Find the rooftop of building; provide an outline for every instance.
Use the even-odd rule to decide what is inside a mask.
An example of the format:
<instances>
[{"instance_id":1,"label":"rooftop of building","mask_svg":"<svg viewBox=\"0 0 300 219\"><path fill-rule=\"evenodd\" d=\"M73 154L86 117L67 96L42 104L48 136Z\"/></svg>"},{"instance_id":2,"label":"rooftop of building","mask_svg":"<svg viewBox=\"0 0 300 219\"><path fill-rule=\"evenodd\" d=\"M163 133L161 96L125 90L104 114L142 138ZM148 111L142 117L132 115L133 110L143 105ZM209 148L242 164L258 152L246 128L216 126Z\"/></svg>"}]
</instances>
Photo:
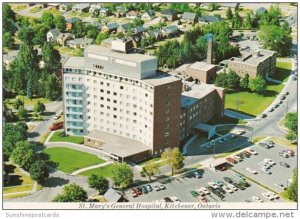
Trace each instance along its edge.
<instances>
[{"instance_id":1,"label":"rooftop of building","mask_svg":"<svg viewBox=\"0 0 300 219\"><path fill-rule=\"evenodd\" d=\"M234 57L228 60L231 61L241 62L253 65L257 65L261 62L265 61L268 58L272 56L277 52L273 51L267 50L262 49L258 50L254 50L250 51L248 55L244 55L246 56L243 58L238 57ZM256 54L258 55L255 55Z\"/></svg>"},{"instance_id":2,"label":"rooftop of building","mask_svg":"<svg viewBox=\"0 0 300 219\"><path fill-rule=\"evenodd\" d=\"M88 138L92 138L93 139L105 142L104 144L100 146L101 149L111 154L117 155L119 157L125 158L130 156L150 150L150 147L136 140L131 139L124 137L97 130L94 130L87 135Z\"/></svg>"},{"instance_id":3,"label":"rooftop of building","mask_svg":"<svg viewBox=\"0 0 300 219\"><path fill-rule=\"evenodd\" d=\"M66 68L70 67L75 68L84 68L84 57L69 57L66 61L63 66Z\"/></svg>"},{"instance_id":4,"label":"rooftop of building","mask_svg":"<svg viewBox=\"0 0 300 219\"><path fill-rule=\"evenodd\" d=\"M203 62L204 61L200 62L196 62L192 64L189 66L188 67L188 68L192 68L197 70L208 71L216 67L215 65L207 63L208 62Z\"/></svg>"},{"instance_id":5,"label":"rooftop of building","mask_svg":"<svg viewBox=\"0 0 300 219\"><path fill-rule=\"evenodd\" d=\"M154 86L159 86L165 84L171 83L176 81L180 81L180 79L171 75L167 73L158 73L153 77L145 79L143 79L143 83L144 82L148 84Z\"/></svg>"},{"instance_id":6,"label":"rooftop of building","mask_svg":"<svg viewBox=\"0 0 300 219\"><path fill-rule=\"evenodd\" d=\"M94 45L90 45L85 48L85 53L92 53L97 55L108 56L109 56L122 59L137 62L141 62L156 59L156 57L148 55L133 53L128 53L126 54L112 51L111 49L100 46Z\"/></svg>"},{"instance_id":7,"label":"rooftop of building","mask_svg":"<svg viewBox=\"0 0 300 219\"><path fill-rule=\"evenodd\" d=\"M181 97L181 106L182 108L186 108L192 105L200 99L201 99L206 96L210 93L214 91L217 87L216 86L203 83L197 84L194 82L189 82L185 81L184 80L183 85L186 89L182 92Z\"/></svg>"}]
</instances>

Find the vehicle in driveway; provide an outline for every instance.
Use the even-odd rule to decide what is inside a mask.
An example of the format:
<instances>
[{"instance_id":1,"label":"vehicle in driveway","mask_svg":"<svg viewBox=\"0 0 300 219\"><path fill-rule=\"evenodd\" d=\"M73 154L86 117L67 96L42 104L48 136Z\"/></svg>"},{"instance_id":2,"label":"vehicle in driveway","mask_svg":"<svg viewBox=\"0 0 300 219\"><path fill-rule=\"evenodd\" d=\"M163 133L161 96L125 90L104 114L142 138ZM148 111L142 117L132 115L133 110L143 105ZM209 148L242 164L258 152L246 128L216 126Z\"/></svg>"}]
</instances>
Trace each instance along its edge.
<instances>
[{"instance_id":1,"label":"vehicle in driveway","mask_svg":"<svg viewBox=\"0 0 300 219\"><path fill-rule=\"evenodd\" d=\"M246 168L246 172L247 171L253 174L257 174L257 171L255 170L250 169L252 168Z\"/></svg>"},{"instance_id":2,"label":"vehicle in driveway","mask_svg":"<svg viewBox=\"0 0 300 219\"><path fill-rule=\"evenodd\" d=\"M49 128L50 131L52 131L63 128L63 122L55 122L57 123L53 123Z\"/></svg>"}]
</instances>

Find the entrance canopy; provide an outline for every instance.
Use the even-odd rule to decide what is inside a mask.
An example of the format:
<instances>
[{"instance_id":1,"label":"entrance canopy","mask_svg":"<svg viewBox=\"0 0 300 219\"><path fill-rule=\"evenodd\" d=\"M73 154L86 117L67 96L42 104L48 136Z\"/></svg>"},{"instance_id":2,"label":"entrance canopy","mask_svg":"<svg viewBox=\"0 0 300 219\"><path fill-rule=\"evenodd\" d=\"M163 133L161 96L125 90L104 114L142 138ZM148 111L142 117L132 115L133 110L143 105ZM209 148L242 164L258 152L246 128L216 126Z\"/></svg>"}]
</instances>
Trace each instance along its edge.
<instances>
[{"instance_id":1,"label":"entrance canopy","mask_svg":"<svg viewBox=\"0 0 300 219\"><path fill-rule=\"evenodd\" d=\"M208 139L209 139L214 135L216 134L216 128L217 127L206 124L202 123L198 123L198 124L194 126L194 129L198 130L202 132L204 132L208 134Z\"/></svg>"}]
</instances>

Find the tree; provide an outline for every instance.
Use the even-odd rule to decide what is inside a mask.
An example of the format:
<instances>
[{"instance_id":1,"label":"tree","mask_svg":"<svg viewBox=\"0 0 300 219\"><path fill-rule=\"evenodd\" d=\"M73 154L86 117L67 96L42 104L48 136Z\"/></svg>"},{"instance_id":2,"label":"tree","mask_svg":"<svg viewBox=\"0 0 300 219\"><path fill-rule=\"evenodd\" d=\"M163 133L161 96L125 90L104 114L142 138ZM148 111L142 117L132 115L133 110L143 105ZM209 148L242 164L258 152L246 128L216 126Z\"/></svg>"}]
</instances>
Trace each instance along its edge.
<instances>
[{"instance_id":1,"label":"tree","mask_svg":"<svg viewBox=\"0 0 300 219\"><path fill-rule=\"evenodd\" d=\"M49 74L44 84L45 93L45 97L50 100L54 100L59 97L59 96L61 93L61 85L58 81L55 75L53 74L50 75Z\"/></svg>"},{"instance_id":2,"label":"tree","mask_svg":"<svg viewBox=\"0 0 300 219\"><path fill-rule=\"evenodd\" d=\"M245 24L244 22L244 27L247 29L251 29L252 27L252 20L250 14L248 13L246 17Z\"/></svg>"},{"instance_id":3,"label":"tree","mask_svg":"<svg viewBox=\"0 0 300 219\"><path fill-rule=\"evenodd\" d=\"M226 16L228 20L231 20L233 18L233 14L231 9L229 6L226 11Z\"/></svg>"},{"instance_id":4,"label":"tree","mask_svg":"<svg viewBox=\"0 0 300 219\"><path fill-rule=\"evenodd\" d=\"M46 108L45 104L39 101L34 105L34 112L37 113L42 113L43 114L45 112Z\"/></svg>"},{"instance_id":5,"label":"tree","mask_svg":"<svg viewBox=\"0 0 300 219\"><path fill-rule=\"evenodd\" d=\"M40 183L41 182L50 175L49 174L49 173L46 162L43 160L37 160L39 161L35 161L29 168L29 171L31 178L35 180Z\"/></svg>"},{"instance_id":6,"label":"tree","mask_svg":"<svg viewBox=\"0 0 300 219\"><path fill-rule=\"evenodd\" d=\"M35 154L33 150L33 146L30 142L26 141L19 141L18 143L17 141L15 148L12 152L11 157L12 160L21 167L25 169L25 170L29 170L29 168L33 163L35 160Z\"/></svg>"},{"instance_id":7,"label":"tree","mask_svg":"<svg viewBox=\"0 0 300 219\"><path fill-rule=\"evenodd\" d=\"M263 44L263 48L276 51L278 54L278 56L286 56L290 54L290 50L292 43L292 38L289 31L284 27L273 25L264 25L260 27L260 30L258 34L259 39L262 43Z\"/></svg>"},{"instance_id":8,"label":"tree","mask_svg":"<svg viewBox=\"0 0 300 219\"><path fill-rule=\"evenodd\" d=\"M217 10L220 6L220 4L216 3L209 3L208 6L208 10L212 11Z\"/></svg>"},{"instance_id":9,"label":"tree","mask_svg":"<svg viewBox=\"0 0 300 219\"><path fill-rule=\"evenodd\" d=\"M44 68L45 68L46 73L51 74L61 69L61 56L58 50L54 49L53 45L51 43L47 42L46 41L43 45L42 50L42 60L43 60L45 64Z\"/></svg>"},{"instance_id":10,"label":"tree","mask_svg":"<svg viewBox=\"0 0 300 219\"><path fill-rule=\"evenodd\" d=\"M117 164L113 170L113 179L115 186L119 187L119 188L123 189L127 187L133 182L133 172L131 168L125 163L123 162L124 163Z\"/></svg>"},{"instance_id":11,"label":"tree","mask_svg":"<svg viewBox=\"0 0 300 219\"><path fill-rule=\"evenodd\" d=\"M3 3L2 13L3 23L3 33L7 33L10 32L12 36L16 31L16 28L14 24L14 23L16 20L16 15L14 11L13 11L8 3Z\"/></svg>"},{"instance_id":12,"label":"tree","mask_svg":"<svg viewBox=\"0 0 300 219\"><path fill-rule=\"evenodd\" d=\"M238 29L242 27L243 20L241 16L240 16L238 11L235 11L234 15L232 19L232 26L234 29Z\"/></svg>"},{"instance_id":13,"label":"tree","mask_svg":"<svg viewBox=\"0 0 300 219\"><path fill-rule=\"evenodd\" d=\"M14 103L14 107L15 109L19 109L20 106L24 106L24 102L19 98L16 98L15 102Z\"/></svg>"},{"instance_id":14,"label":"tree","mask_svg":"<svg viewBox=\"0 0 300 219\"><path fill-rule=\"evenodd\" d=\"M33 44L33 40L35 36L35 32L34 31L31 27L25 26L26 27L21 27L20 31L18 33L18 39L19 39L24 43L31 45Z\"/></svg>"},{"instance_id":15,"label":"tree","mask_svg":"<svg viewBox=\"0 0 300 219\"><path fill-rule=\"evenodd\" d=\"M214 83L215 83L216 86L226 88L226 83L227 77L226 73L221 73L217 74L216 78Z\"/></svg>"},{"instance_id":16,"label":"tree","mask_svg":"<svg viewBox=\"0 0 300 219\"><path fill-rule=\"evenodd\" d=\"M92 26L87 32L87 37L90 38L94 39L95 40L97 38L99 31L97 27Z\"/></svg>"},{"instance_id":17,"label":"tree","mask_svg":"<svg viewBox=\"0 0 300 219\"><path fill-rule=\"evenodd\" d=\"M152 181L151 176L152 178L155 174L160 172L160 171L157 165L152 161L151 161L147 163L146 163L144 167L143 168L143 173L144 173L149 177L149 181Z\"/></svg>"},{"instance_id":18,"label":"tree","mask_svg":"<svg viewBox=\"0 0 300 219\"><path fill-rule=\"evenodd\" d=\"M23 105L22 105L18 108L17 115L20 121L21 120L25 120L27 113L27 111Z\"/></svg>"},{"instance_id":19,"label":"tree","mask_svg":"<svg viewBox=\"0 0 300 219\"><path fill-rule=\"evenodd\" d=\"M55 15L54 21L53 21L56 28L60 30L60 31L64 31L66 27L66 24L65 17L61 15L57 15L56 17Z\"/></svg>"},{"instance_id":20,"label":"tree","mask_svg":"<svg viewBox=\"0 0 300 219\"><path fill-rule=\"evenodd\" d=\"M107 32L99 32L99 34L97 36L96 40L96 44L99 45L101 44L102 40L107 39L109 37L109 33Z\"/></svg>"},{"instance_id":21,"label":"tree","mask_svg":"<svg viewBox=\"0 0 300 219\"><path fill-rule=\"evenodd\" d=\"M296 140L297 140L297 135L295 131L289 130L287 134L285 136L286 139L292 142Z\"/></svg>"},{"instance_id":22,"label":"tree","mask_svg":"<svg viewBox=\"0 0 300 219\"><path fill-rule=\"evenodd\" d=\"M297 200L298 194L298 184L297 169L294 169L294 171L293 180L291 184L287 189L286 193L288 198L293 201L296 202L297 202L298 198Z\"/></svg>"},{"instance_id":23,"label":"tree","mask_svg":"<svg viewBox=\"0 0 300 219\"><path fill-rule=\"evenodd\" d=\"M44 25L49 27L52 28L54 27L54 18L53 14L49 11L45 11L45 13L44 11L41 17L41 20Z\"/></svg>"},{"instance_id":24,"label":"tree","mask_svg":"<svg viewBox=\"0 0 300 219\"><path fill-rule=\"evenodd\" d=\"M298 119L297 117L297 113L288 113L285 118L285 127L293 131L297 131L297 130L298 126L297 128L298 122L297 124Z\"/></svg>"},{"instance_id":25,"label":"tree","mask_svg":"<svg viewBox=\"0 0 300 219\"><path fill-rule=\"evenodd\" d=\"M144 23L144 21L140 18L135 18L132 23L132 27L142 26Z\"/></svg>"},{"instance_id":26,"label":"tree","mask_svg":"<svg viewBox=\"0 0 300 219\"><path fill-rule=\"evenodd\" d=\"M78 21L76 22L75 22L74 26L71 31L73 35L77 38L83 37L85 34L85 29L83 24L82 21Z\"/></svg>"},{"instance_id":27,"label":"tree","mask_svg":"<svg viewBox=\"0 0 300 219\"><path fill-rule=\"evenodd\" d=\"M3 46L9 48L9 49L13 49L14 47L14 39L11 33L12 32L7 32L3 34Z\"/></svg>"},{"instance_id":28,"label":"tree","mask_svg":"<svg viewBox=\"0 0 300 219\"><path fill-rule=\"evenodd\" d=\"M93 174L88 178L89 187L92 188L97 189L99 192L99 194L103 194L104 192L108 190L109 186L109 181L101 175L97 175Z\"/></svg>"},{"instance_id":29,"label":"tree","mask_svg":"<svg viewBox=\"0 0 300 219\"><path fill-rule=\"evenodd\" d=\"M30 99L32 99L32 82L33 81L29 80L27 82L26 92L26 96Z\"/></svg>"},{"instance_id":30,"label":"tree","mask_svg":"<svg viewBox=\"0 0 300 219\"><path fill-rule=\"evenodd\" d=\"M184 63L188 62L192 62L195 59L192 46L190 42L188 41L184 41L181 45L181 52L182 62Z\"/></svg>"},{"instance_id":31,"label":"tree","mask_svg":"<svg viewBox=\"0 0 300 219\"><path fill-rule=\"evenodd\" d=\"M234 91L238 91L240 84L240 76L237 75L236 72L232 71L229 71L228 75L227 73L226 82L226 88L236 90Z\"/></svg>"},{"instance_id":32,"label":"tree","mask_svg":"<svg viewBox=\"0 0 300 219\"><path fill-rule=\"evenodd\" d=\"M263 78L263 77L259 75L259 76L255 77L257 78L250 79L249 83L249 87L252 92L258 93L262 93L267 89L266 82Z\"/></svg>"},{"instance_id":33,"label":"tree","mask_svg":"<svg viewBox=\"0 0 300 219\"><path fill-rule=\"evenodd\" d=\"M162 154L161 156L163 160L165 160L170 168L171 168L171 172L173 176L174 172L174 171L178 170L183 167L184 164L183 163L184 158L181 154L178 147L176 147L172 149L170 148L166 148Z\"/></svg>"},{"instance_id":34,"label":"tree","mask_svg":"<svg viewBox=\"0 0 300 219\"><path fill-rule=\"evenodd\" d=\"M52 201L55 202L86 202L88 198L87 193L82 187L74 183L64 186L63 191L63 193L56 196Z\"/></svg>"},{"instance_id":35,"label":"tree","mask_svg":"<svg viewBox=\"0 0 300 219\"><path fill-rule=\"evenodd\" d=\"M45 37L47 33L50 29L49 26L46 26L42 24L41 24L34 26L34 34L35 32L34 36L33 41L32 39L33 44L38 45L43 45L43 44L45 41Z\"/></svg>"},{"instance_id":36,"label":"tree","mask_svg":"<svg viewBox=\"0 0 300 219\"><path fill-rule=\"evenodd\" d=\"M249 74L246 74L245 76L240 79L240 87L245 90L248 88L249 82Z\"/></svg>"}]
</instances>

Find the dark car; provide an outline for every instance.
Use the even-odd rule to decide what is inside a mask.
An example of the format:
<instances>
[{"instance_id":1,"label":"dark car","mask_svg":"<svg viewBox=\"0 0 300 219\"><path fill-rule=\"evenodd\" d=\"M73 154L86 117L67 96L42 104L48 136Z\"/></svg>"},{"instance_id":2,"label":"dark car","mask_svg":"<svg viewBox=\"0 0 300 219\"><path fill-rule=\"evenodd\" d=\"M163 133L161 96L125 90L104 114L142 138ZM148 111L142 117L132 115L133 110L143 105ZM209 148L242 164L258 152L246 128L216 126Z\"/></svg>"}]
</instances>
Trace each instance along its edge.
<instances>
[{"instance_id":1,"label":"dark car","mask_svg":"<svg viewBox=\"0 0 300 219\"><path fill-rule=\"evenodd\" d=\"M286 97L284 95L280 97L280 100L284 100Z\"/></svg>"},{"instance_id":2,"label":"dark car","mask_svg":"<svg viewBox=\"0 0 300 219\"><path fill-rule=\"evenodd\" d=\"M233 183L234 182L230 179L232 178L226 177L224 177L224 180L229 183Z\"/></svg>"},{"instance_id":3,"label":"dark car","mask_svg":"<svg viewBox=\"0 0 300 219\"><path fill-rule=\"evenodd\" d=\"M284 162L280 162L280 165L284 167L289 168L290 166L290 165Z\"/></svg>"},{"instance_id":4,"label":"dark car","mask_svg":"<svg viewBox=\"0 0 300 219\"><path fill-rule=\"evenodd\" d=\"M143 194L147 194L148 192L147 188L144 186L140 187L140 188Z\"/></svg>"},{"instance_id":5,"label":"dark car","mask_svg":"<svg viewBox=\"0 0 300 219\"><path fill-rule=\"evenodd\" d=\"M168 197L166 197L163 199L167 202L172 202L172 200Z\"/></svg>"},{"instance_id":6,"label":"dark car","mask_svg":"<svg viewBox=\"0 0 300 219\"><path fill-rule=\"evenodd\" d=\"M285 92L285 95L289 95L289 92Z\"/></svg>"},{"instance_id":7,"label":"dark car","mask_svg":"<svg viewBox=\"0 0 300 219\"><path fill-rule=\"evenodd\" d=\"M267 117L267 114L263 114L262 113L261 118L263 118Z\"/></svg>"}]
</instances>

